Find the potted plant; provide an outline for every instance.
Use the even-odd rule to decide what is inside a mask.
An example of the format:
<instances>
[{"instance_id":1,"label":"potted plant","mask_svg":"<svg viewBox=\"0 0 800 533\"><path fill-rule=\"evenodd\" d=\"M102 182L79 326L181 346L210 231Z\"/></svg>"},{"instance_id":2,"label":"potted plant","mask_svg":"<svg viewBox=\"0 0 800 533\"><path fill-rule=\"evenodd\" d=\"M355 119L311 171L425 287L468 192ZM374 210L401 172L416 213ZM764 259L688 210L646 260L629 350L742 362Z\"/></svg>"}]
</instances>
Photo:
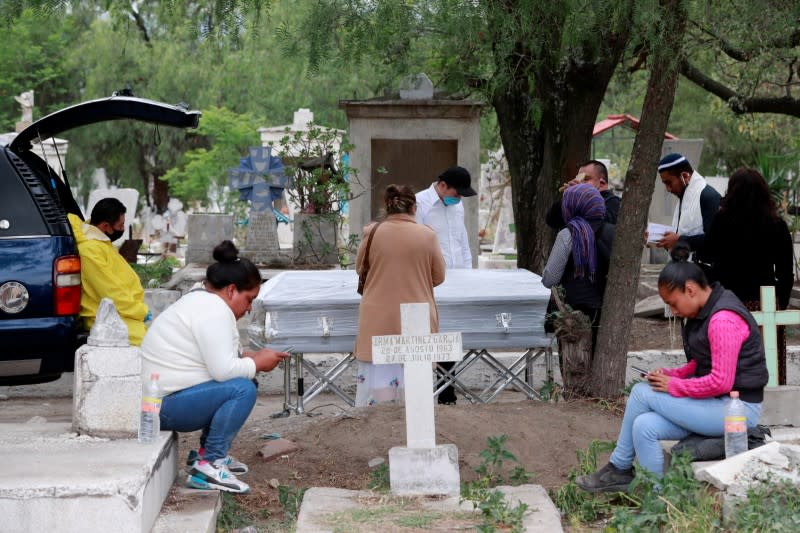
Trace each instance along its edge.
<instances>
[{"instance_id":1,"label":"potted plant","mask_svg":"<svg viewBox=\"0 0 800 533\"><path fill-rule=\"evenodd\" d=\"M293 241L295 263L317 265L340 263L339 241L338 236L344 220L343 213L347 202L352 199L349 179L355 179L357 172L347 164L348 158L341 156L351 150L352 146L347 143L342 132L338 130L320 127L309 122L306 130L296 131L285 129L286 135L280 140L279 154L285 167L285 173L290 179L286 190L290 200L299 209L295 215Z\"/></svg>"}]
</instances>

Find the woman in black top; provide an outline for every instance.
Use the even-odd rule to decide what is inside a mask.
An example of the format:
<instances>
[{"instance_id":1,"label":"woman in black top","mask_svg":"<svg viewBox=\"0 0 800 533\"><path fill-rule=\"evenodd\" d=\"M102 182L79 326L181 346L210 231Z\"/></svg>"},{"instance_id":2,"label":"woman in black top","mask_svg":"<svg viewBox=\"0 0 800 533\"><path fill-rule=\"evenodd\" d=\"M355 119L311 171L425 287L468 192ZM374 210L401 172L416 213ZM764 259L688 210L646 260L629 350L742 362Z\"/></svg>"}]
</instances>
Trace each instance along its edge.
<instances>
[{"instance_id":1,"label":"woman in black top","mask_svg":"<svg viewBox=\"0 0 800 533\"><path fill-rule=\"evenodd\" d=\"M712 263L712 277L737 296L752 311L760 310L760 286L775 286L779 310L787 308L794 279L793 241L786 223L778 214L776 203L771 196L765 179L756 169L740 168L733 173L729 181L727 192L715 217L706 239L707 256ZM786 352L784 327L778 327L778 379L780 384L785 384L786 374Z\"/></svg>"}]
</instances>

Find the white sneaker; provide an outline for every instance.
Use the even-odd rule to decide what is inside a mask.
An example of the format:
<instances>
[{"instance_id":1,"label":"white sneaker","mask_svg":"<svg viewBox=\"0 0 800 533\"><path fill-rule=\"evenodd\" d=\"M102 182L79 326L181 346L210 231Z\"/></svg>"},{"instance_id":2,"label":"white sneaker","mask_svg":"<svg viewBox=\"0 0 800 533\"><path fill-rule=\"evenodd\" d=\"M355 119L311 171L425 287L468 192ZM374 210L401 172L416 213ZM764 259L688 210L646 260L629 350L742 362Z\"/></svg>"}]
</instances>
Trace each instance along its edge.
<instances>
[{"instance_id":1,"label":"white sneaker","mask_svg":"<svg viewBox=\"0 0 800 533\"><path fill-rule=\"evenodd\" d=\"M215 461L214 463L220 465L224 465L232 473L237 475L246 474L249 470L246 464L239 461L230 455L228 455L221 459Z\"/></svg>"},{"instance_id":2,"label":"white sneaker","mask_svg":"<svg viewBox=\"0 0 800 533\"><path fill-rule=\"evenodd\" d=\"M231 473L239 475L249 472L247 465L229 455L224 458L217 461L215 461L226 466ZM200 459L203 459L196 450L190 450L189 454L187 458L185 472L189 474L195 462Z\"/></svg>"},{"instance_id":3,"label":"white sneaker","mask_svg":"<svg viewBox=\"0 0 800 533\"><path fill-rule=\"evenodd\" d=\"M219 464L221 460L218 460L213 463L198 460L193 465L189 473L187 480L187 486L191 488L204 489L208 490L213 489L236 493L247 493L250 489L248 485L240 480L228 470L226 466Z\"/></svg>"}]
</instances>

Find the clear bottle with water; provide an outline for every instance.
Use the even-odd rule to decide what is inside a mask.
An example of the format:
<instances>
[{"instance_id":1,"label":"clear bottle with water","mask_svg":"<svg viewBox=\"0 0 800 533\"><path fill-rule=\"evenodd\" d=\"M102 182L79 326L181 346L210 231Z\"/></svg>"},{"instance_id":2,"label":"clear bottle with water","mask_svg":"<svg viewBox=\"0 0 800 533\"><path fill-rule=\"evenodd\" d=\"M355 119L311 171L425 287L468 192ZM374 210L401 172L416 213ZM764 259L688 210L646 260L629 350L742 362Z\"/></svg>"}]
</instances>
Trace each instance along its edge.
<instances>
[{"instance_id":1,"label":"clear bottle with water","mask_svg":"<svg viewBox=\"0 0 800 533\"><path fill-rule=\"evenodd\" d=\"M725 457L728 458L748 450L748 442L745 406L739 398L739 391L731 391L729 400L726 406L724 421L724 433Z\"/></svg>"},{"instance_id":2,"label":"clear bottle with water","mask_svg":"<svg viewBox=\"0 0 800 533\"><path fill-rule=\"evenodd\" d=\"M151 443L155 441L159 434L160 430L160 413L162 393L159 384L159 373L152 373L149 380L143 384L138 440L142 443Z\"/></svg>"}]
</instances>

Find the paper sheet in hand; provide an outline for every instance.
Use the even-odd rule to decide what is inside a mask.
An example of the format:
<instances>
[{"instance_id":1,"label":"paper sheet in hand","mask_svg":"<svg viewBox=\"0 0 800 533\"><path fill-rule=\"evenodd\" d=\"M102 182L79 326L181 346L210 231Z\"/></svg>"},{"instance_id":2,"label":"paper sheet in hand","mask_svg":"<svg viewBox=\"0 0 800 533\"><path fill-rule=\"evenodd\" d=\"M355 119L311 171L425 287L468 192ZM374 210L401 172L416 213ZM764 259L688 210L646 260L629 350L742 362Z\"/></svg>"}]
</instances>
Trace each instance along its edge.
<instances>
[{"instance_id":1,"label":"paper sheet in hand","mask_svg":"<svg viewBox=\"0 0 800 533\"><path fill-rule=\"evenodd\" d=\"M647 231L648 235L647 244L654 244L663 239L666 232L670 232L674 231L672 227L667 225L649 222L647 226Z\"/></svg>"}]
</instances>

